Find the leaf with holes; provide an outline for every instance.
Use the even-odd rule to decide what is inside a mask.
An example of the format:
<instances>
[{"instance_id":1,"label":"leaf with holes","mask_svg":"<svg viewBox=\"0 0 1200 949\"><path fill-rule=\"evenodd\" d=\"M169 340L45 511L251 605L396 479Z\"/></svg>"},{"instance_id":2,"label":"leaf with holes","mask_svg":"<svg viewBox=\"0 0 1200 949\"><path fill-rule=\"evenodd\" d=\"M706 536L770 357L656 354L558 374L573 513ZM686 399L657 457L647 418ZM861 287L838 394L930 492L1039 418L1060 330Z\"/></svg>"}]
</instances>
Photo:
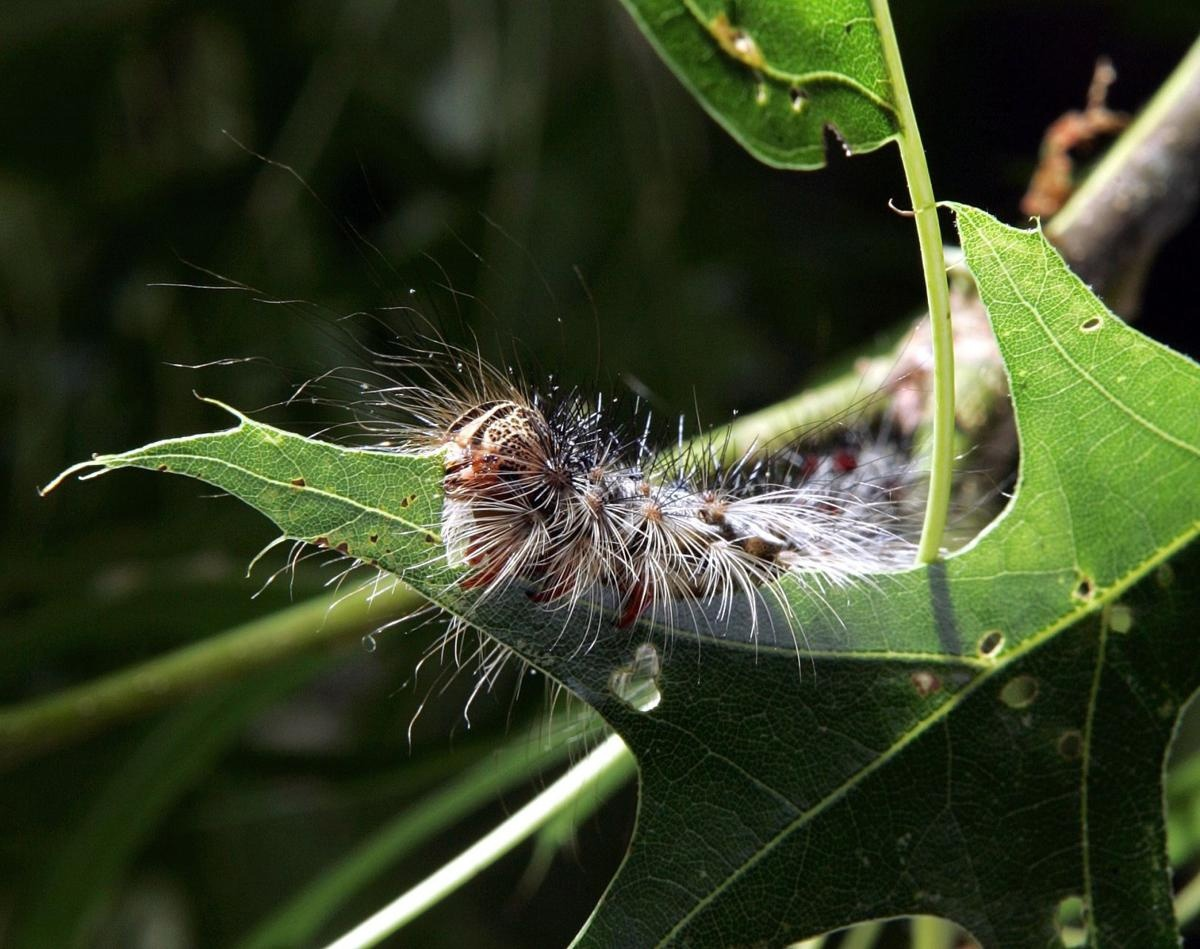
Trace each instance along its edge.
<instances>
[{"instance_id":1,"label":"leaf with holes","mask_svg":"<svg viewBox=\"0 0 1200 949\"><path fill-rule=\"evenodd\" d=\"M634 20L683 83L714 118L751 153L766 163L795 170L824 167L828 132L835 134L849 153L875 150L896 136L898 126L884 59L870 4L865 0L824 0L801 3L785 0L732 4L719 0L622 0Z\"/></svg>"},{"instance_id":2,"label":"leaf with holes","mask_svg":"<svg viewBox=\"0 0 1200 949\"><path fill-rule=\"evenodd\" d=\"M874 578L824 597L795 582L787 590L805 646L802 675L788 631L749 643L732 628L725 636L639 627L576 648L592 630L562 628L562 617L514 593L477 609L470 620L593 704L625 739L638 759L642 797L631 851L578 943L587 946L780 944L868 918L925 913L953 918L989 946L1042 946L1053 937L1057 908L1070 897L1082 898L1098 944L1149 945L1174 940L1161 809L1161 766L1176 717L1200 682L1200 662L1185 620L1196 607L1197 556L1185 549L1200 527L1200 367L1117 321L1068 269L1039 232L1010 229L978 210L957 206L963 249L990 314L1010 375L1022 453L1019 485L1008 510L968 548L937 565ZM332 547L396 572L451 611L471 608L439 548L440 469L436 459L350 449L299 438L241 416L230 431L162 442L82 466L159 468L204 479L243 498L275 521L288 536ZM627 684L657 668L657 705L631 702Z\"/></svg>"}]
</instances>

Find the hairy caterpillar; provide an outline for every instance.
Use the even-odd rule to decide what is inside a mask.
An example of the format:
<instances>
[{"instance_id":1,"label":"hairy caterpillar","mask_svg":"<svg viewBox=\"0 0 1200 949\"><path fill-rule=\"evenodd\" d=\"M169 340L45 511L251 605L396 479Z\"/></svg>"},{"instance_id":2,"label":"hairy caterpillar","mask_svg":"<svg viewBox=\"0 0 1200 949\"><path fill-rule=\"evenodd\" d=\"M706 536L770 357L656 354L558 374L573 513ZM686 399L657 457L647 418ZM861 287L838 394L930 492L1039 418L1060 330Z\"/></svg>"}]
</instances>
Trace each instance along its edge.
<instances>
[{"instance_id":1,"label":"hairy caterpillar","mask_svg":"<svg viewBox=\"0 0 1200 949\"><path fill-rule=\"evenodd\" d=\"M342 318L361 317L387 338L372 345L347 326L315 321L355 356L356 363L308 378L286 401L329 405L354 414L354 420L319 427L323 436L339 435L361 447L437 456L444 466L440 548L431 556L458 569L448 632L430 647L425 659L452 656L451 680L466 666L475 669L475 684L467 703L494 685L513 653L488 635L488 614L473 609L511 592L526 596L564 632L556 648L581 651L605 634L660 638L674 631L793 644L799 657L805 633L792 615L787 583L803 585L836 616L836 599L826 594L863 576L905 568L913 562L921 480L909 443L923 416L922 397L890 404L886 421L873 426L854 417L856 403L878 405L876 387L890 394L921 389L922 346L910 340L879 362L891 364L882 375L875 370L833 418L798 431L771 432L764 442L731 452L723 430L686 438L683 418L666 440L638 399L606 396L489 364L477 347L459 348L441 335L445 314L426 315L410 289L404 303L379 316L362 310ZM292 310L298 301L272 298L221 276L221 282ZM373 597L394 588L395 577L382 573L367 582ZM296 567L307 545L297 543L283 570ZM331 582L339 583L363 563L354 558ZM329 398L317 395L328 384L336 390ZM642 634L627 632L643 622Z\"/></svg>"},{"instance_id":2,"label":"hairy caterpillar","mask_svg":"<svg viewBox=\"0 0 1200 949\"><path fill-rule=\"evenodd\" d=\"M911 564L914 470L905 447L889 436L845 433L817 448L798 439L763 450L753 448L729 460L719 434L684 443L682 421L674 447L656 446L649 413L615 399L554 385L541 389L443 343L440 349L384 359L386 367L420 375L420 384L377 384L360 403L375 421L365 424L401 450L437 454L444 462L442 532L449 562L464 569L459 585L481 602L517 586L544 609L560 612L563 626L575 620L596 636L604 624L625 629L642 619L671 628L681 621L721 627L743 602L749 626L741 635L755 640L765 616L789 612L778 583L788 575L819 590L868 574Z\"/></svg>"}]
</instances>

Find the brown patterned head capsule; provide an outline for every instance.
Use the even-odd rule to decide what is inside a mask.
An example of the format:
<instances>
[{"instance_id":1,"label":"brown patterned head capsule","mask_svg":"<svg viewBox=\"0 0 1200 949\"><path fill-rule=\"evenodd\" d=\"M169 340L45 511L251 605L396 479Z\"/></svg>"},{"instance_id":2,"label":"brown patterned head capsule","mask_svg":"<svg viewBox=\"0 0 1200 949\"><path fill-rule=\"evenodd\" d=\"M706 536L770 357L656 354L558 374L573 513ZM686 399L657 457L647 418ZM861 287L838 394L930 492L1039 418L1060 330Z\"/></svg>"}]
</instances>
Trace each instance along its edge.
<instances>
[{"instance_id":1,"label":"brown patterned head capsule","mask_svg":"<svg viewBox=\"0 0 1200 949\"><path fill-rule=\"evenodd\" d=\"M544 476L547 472L547 462L552 450L552 437L544 417L534 408L504 399L474 406L451 424L446 432L445 444L452 449L446 461L446 489L451 498L492 488L514 477L523 480L527 475Z\"/></svg>"},{"instance_id":2,"label":"brown patterned head capsule","mask_svg":"<svg viewBox=\"0 0 1200 949\"><path fill-rule=\"evenodd\" d=\"M517 470L535 467L545 459L549 450L550 434L544 418L535 409L509 401L498 401L477 406L461 416L450 426L446 438L466 453L494 456L500 470Z\"/></svg>"}]
</instances>

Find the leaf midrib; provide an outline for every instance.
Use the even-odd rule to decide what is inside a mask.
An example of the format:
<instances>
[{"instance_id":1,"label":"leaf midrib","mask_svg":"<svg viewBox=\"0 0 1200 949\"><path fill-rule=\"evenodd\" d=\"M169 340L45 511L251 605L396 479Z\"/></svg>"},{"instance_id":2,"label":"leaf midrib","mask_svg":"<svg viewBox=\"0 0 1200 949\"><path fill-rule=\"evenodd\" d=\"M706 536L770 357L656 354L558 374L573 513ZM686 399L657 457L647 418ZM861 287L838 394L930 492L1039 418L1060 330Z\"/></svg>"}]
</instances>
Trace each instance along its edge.
<instances>
[{"instance_id":1,"label":"leaf midrib","mask_svg":"<svg viewBox=\"0 0 1200 949\"><path fill-rule=\"evenodd\" d=\"M139 459L159 461L184 460L201 464L216 464L240 473L257 482L293 492L310 494L347 506L364 514L374 514L404 528L433 536L437 542L441 542L440 531L433 531L430 525L424 525L406 519L397 514L307 483L301 486L261 474L226 459L183 452L155 452L143 450L131 454L98 456L90 463L107 467L124 467ZM264 424L243 417L237 427L213 435L197 436L197 438L228 438L248 432L266 442L264 433L268 432L290 439L296 439L306 444L328 445L328 443L313 442ZM306 477L302 465L297 469L299 477ZM339 451L348 451L332 444L328 446ZM296 540L309 540L302 536Z\"/></svg>"}]
</instances>

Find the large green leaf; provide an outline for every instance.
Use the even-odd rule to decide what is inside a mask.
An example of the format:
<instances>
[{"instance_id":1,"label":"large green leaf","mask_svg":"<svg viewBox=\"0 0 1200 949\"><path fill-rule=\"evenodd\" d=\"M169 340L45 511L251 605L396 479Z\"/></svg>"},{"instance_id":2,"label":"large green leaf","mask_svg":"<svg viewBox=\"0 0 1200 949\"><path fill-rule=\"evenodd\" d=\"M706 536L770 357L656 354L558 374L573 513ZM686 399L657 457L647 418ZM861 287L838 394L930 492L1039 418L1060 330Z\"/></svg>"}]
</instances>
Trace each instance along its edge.
<instances>
[{"instance_id":1,"label":"large green leaf","mask_svg":"<svg viewBox=\"0 0 1200 949\"><path fill-rule=\"evenodd\" d=\"M795 169L813 169L825 165L827 130L836 133L848 152L872 151L896 136L897 122L881 46L868 0L738 0L622 0L641 29L684 84L718 122L751 153L768 164Z\"/></svg>"},{"instance_id":2,"label":"large green leaf","mask_svg":"<svg viewBox=\"0 0 1200 949\"><path fill-rule=\"evenodd\" d=\"M1200 681L1200 660L1182 616L1195 609L1196 556L1176 557L1200 527L1200 368L1121 323L1071 274L1039 232L1012 230L973 208L956 207L963 246L1009 368L1022 452L1020 483L1006 512L967 549L934 566L867 579L834 597L792 582L787 589L803 640L801 669L788 631L750 643L736 626L723 634L638 627L630 631L563 628L562 615L531 603L517 591L472 613L436 537L440 472L435 459L343 448L309 440L242 418L230 431L160 442L126 454L97 457L90 466L158 468L207 480L254 504L292 537L328 545L391 570L508 645L592 703L622 735L638 759L642 799L631 852L582 936L581 945L782 943L867 918L923 913L952 917L990 946L1045 945L1061 900L1082 897L1097 944L1166 944L1174 940L1161 809L1161 766L1176 716ZM612 689L646 642L660 651L659 704L641 712Z\"/></svg>"}]
</instances>

